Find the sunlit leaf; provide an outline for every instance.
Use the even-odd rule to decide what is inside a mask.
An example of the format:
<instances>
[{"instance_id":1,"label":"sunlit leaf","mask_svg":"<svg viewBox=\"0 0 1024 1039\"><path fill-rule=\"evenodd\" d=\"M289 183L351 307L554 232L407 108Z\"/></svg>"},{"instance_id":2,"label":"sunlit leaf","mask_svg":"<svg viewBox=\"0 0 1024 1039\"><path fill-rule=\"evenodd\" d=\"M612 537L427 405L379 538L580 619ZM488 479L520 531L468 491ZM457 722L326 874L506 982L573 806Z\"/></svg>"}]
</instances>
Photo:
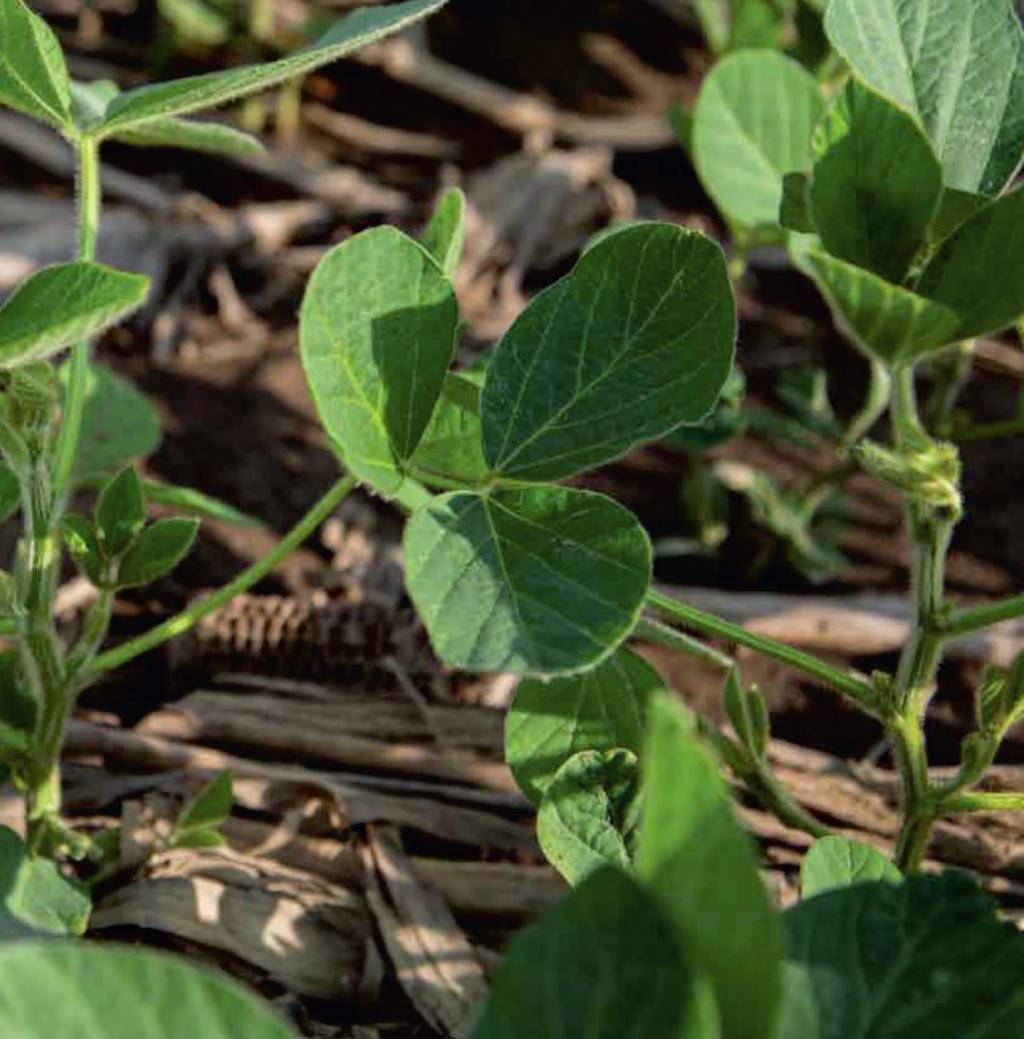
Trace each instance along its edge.
<instances>
[{"instance_id":1,"label":"sunlit leaf","mask_svg":"<svg viewBox=\"0 0 1024 1039\"><path fill-rule=\"evenodd\" d=\"M0 0L0 103L64 130L71 126L71 99L68 73L59 43L45 22L20 0Z\"/></svg>"},{"instance_id":2,"label":"sunlit leaf","mask_svg":"<svg viewBox=\"0 0 1024 1039\"><path fill-rule=\"evenodd\" d=\"M829 836L817 840L807 853L801 865L801 897L807 899L833 889L853 886L860 883L875 881L900 882L903 878L899 869L879 851L867 845L841 837Z\"/></svg>"},{"instance_id":3,"label":"sunlit leaf","mask_svg":"<svg viewBox=\"0 0 1024 1039\"><path fill-rule=\"evenodd\" d=\"M465 196L459 188L453 188L444 194L438 203L427 226L424 230L421 239L422 244L435 259L446 275L453 276L459 267L465 236L465 213L466 201Z\"/></svg>"},{"instance_id":4,"label":"sunlit leaf","mask_svg":"<svg viewBox=\"0 0 1024 1039\"><path fill-rule=\"evenodd\" d=\"M31 856L21 838L9 828L0 825L0 928L5 918L12 918L22 925L38 932L65 935L81 935L85 930L91 909L91 900L84 890L61 874L54 863L48 859ZM20 1032L6 1032L0 1028L0 1034L20 1035ZM7 980L0 977L0 987ZM0 1009L0 1023L4 1020Z\"/></svg>"}]
</instances>

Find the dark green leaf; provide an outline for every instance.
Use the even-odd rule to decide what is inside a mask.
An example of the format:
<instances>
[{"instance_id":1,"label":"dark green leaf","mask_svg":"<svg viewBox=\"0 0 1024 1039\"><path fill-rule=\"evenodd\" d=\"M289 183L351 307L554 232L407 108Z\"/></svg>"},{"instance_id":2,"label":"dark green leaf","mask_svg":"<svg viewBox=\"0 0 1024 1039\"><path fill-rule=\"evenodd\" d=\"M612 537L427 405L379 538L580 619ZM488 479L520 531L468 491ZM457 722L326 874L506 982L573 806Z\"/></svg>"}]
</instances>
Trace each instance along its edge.
<instances>
[{"instance_id":1,"label":"dark green leaf","mask_svg":"<svg viewBox=\"0 0 1024 1039\"><path fill-rule=\"evenodd\" d=\"M1024 37L1017 12L1010 0L833 0L826 13L825 26L830 40L859 79L915 117L931 139L943 168L945 186L995 196L1008 182L1019 165L1024 147Z\"/></svg>"},{"instance_id":2,"label":"dark green leaf","mask_svg":"<svg viewBox=\"0 0 1024 1039\"><path fill-rule=\"evenodd\" d=\"M121 561L117 581L118 587L128 587L145 585L172 570L189 551L194 541L199 524L197 520L181 518L164 518L154 522L141 533Z\"/></svg>"},{"instance_id":3,"label":"dark green leaf","mask_svg":"<svg viewBox=\"0 0 1024 1039\"><path fill-rule=\"evenodd\" d=\"M18 650L13 648L0 651L0 726L5 734L0 741L17 754L23 750L35 728L38 712L38 706L35 698L21 679Z\"/></svg>"},{"instance_id":4,"label":"dark green leaf","mask_svg":"<svg viewBox=\"0 0 1024 1039\"><path fill-rule=\"evenodd\" d=\"M809 191L809 177L805 172L786 173L783 178L779 218L780 225L787 230L803 233L813 233L815 229L810 210Z\"/></svg>"},{"instance_id":5,"label":"dark green leaf","mask_svg":"<svg viewBox=\"0 0 1024 1039\"><path fill-rule=\"evenodd\" d=\"M421 239L422 244L433 257L446 275L450 277L457 271L461 258L465 235L465 196L459 188L451 188L439 201L428 224L424 230Z\"/></svg>"},{"instance_id":6,"label":"dark green leaf","mask_svg":"<svg viewBox=\"0 0 1024 1039\"><path fill-rule=\"evenodd\" d=\"M99 585L103 583L104 561L98 538L91 520L85 516L77 513L66 513L61 520L61 531L64 544L79 570L95 584Z\"/></svg>"},{"instance_id":7,"label":"dark green leaf","mask_svg":"<svg viewBox=\"0 0 1024 1039\"><path fill-rule=\"evenodd\" d=\"M609 655L634 627L650 580L651 554L649 539L634 516L612 500L590 492L550 486L518 490L501 490L482 496L464 492L440 496L414 514L405 528L404 551L407 587L428 630L435 650L447 665L469 670L562 675L592 666Z\"/></svg>"},{"instance_id":8,"label":"dark green leaf","mask_svg":"<svg viewBox=\"0 0 1024 1039\"><path fill-rule=\"evenodd\" d=\"M145 525L145 512L142 485L133 465L128 465L106 483L100 493L96 508L96 529L104 554L109 558L120 556L129 546Z\"/></svg>"},{"instance_id":9,"label":"dark green leaf","mask_svg":"<svg viewBox=\"0 0 1024 1039\"><path fill-rule=\"evenodd\" d=\"M350 471L385 495L395 494L403 479L401 468L412 456L430 420L454 351L459 309L450 283L426 249L394 228L380 227L355 236L329 252L317 267L307 287L300 318L301 353L306 377L323 425Z\"/></svg>"},{"instance_id":10,"label":"dark green leaf","mask_svg":"<svg viewBox=\"0 0 1024 1039\"><path fill-rule=\"evenodd\" d=\"M463 374L449 373L445 378L435 410L412 459L412 466L427 483L431 475L459 481L472 485L484 482L490 473L483 455L480 426L480 387L477 382Z\"/></svg>"},{"instance_id":11,"label":"dark green leaf","mask_svg":"<svg viewBox=\"0 0 1024 1039\"><path fill-rule=\"evenodd\" d=\"M259 520L236 509L232 506L195 489L149 480L142 480L142 487L146 501L176 509L192 515L212 519L245 527L253 527L261 525Z\"/></svg>"},{"instance_id":12,"label":"dark green leaf","mask_svg":"<svg viewBox=\"0 0 1024 1039\"><path fill-rule=\"evenodd\" d=\"M148 279L91 263L77 262L47 267L37 272L21 283L0 308L0 369L8 369L51 356L76 342L95 336L139 307L144 300L148 287Z\"/></svg>"},{"instance_id":13,"label":"dark green leaf","mask_svg":"<svg viewBox=\"0 0 1024 1039\"><path fill-rule=\"evenodd\" d=\"M789 942L783 1013L777 1035L786 1039L850 1039L855 1036L890 1039L1007 1039L1024 1033L1024 938L1012 924L998 921L993 901L966 875L951 872L938 876L911 876L902 883L865 883L837 889L800 903L786 914Z\"/></svg>"},{"instance_id":14,"label":"dark green leaf","mask_svg":"<svg viewBox=\"0 0 1024 1039\"><path fill-rule=\"evenodd\" d=\"M505 755L516 781L533 803L539 805L545 791L558 769L580 751L607 751L619 746L639 755L642 748L644 723L649 696L665 686L660 677L649 664L626 648L620 648L597 667L582 673L552 680L525 679L520 682L507 716L505 731Z\"/></svg>"},{"instance_id":15,"label":"dark green leaf","mask_svg":"<svg viewBox=\"0 0 1024 1039\"><path fill-rule=\"evenodd\" d=\"M18 509L21 502L21 492L20 483L17 476L5 462L0 461L0 522L7 521Z\"/></svg>"},{"instance_id":16,"label":"dark green leaf","mask_svg":"<svg viewBox=\"0 0 1024 1039\"><path fill-rule=\"evenodd\" d=\"M713 758L697 740L691 722L667 695L652 700L648 740L642 760L644 805L636 872L673 920L683 940L692 968L709 978L716 994L721 1020L722 1039L764 1039L772 1034L779 999L783 945L780 923L762 883L753 845L734 817L731 801Z\"/></svg>"},{"instance_id":17,"label":"dark green leaf","mask_svg":"<svg viewBox=\"0 0 1024 1039\"><path fill-rule=\"evenodd\" d=\"M234 800L231 773L223 770L201 790L184 808L177 822L177 828L182 831L194 828L206 828L218 826L230 816Z\"/></svg>"},{"instance_id":18,"label":"dark green leaf","mask_svg":"<svg viewBox=\"0 0 1024 1039\"><path fill-rule=\"evenodd\" d=\"M545 857L575 887L605 864L628 870L631 864L640 812L637 756L624 748L605 751L582 751L564 762L545 791L537 819L538 838Z\"/></svg>"},{"instance_id":19,"label":"dark green leaf","mask_svg":"<svg viewBox=\"0 0 1024 1039\"><path fill-rule=\"evenodd\" d=\"M589 877L571 896L514 940L496 975L491 996L473 1033L474 1039L675 1039L680 1035L690 999L687 967L675 936L649 895L625 874L607 868Z\"/></svg>"},{"instance_id":20,"label":"dark green leaf","mask_svg":"<svg viewBox=\"0 0 1024 1039\"><path fill-rule=\"evenodd\" d=\"M831 890L871 881L884 881L898 884L903 878L901 872L890 860L872 847L842 837L831 836L818 839L807 853L801 865L801 898L807 899Z\"/></svg>"},{"instance_id":21,"label":"dark green leaf","mask_svg":"<svg viewBox=\"0 0 1024 1039\"><path fill-rule=\"evenodd\" d=\"M40 932L65 935L81 935L85 930L91 909L90 898L79 886L64 878L51 860L30 856L25 845L13 830L0 825L0 919L12 918L19 923ZM4 1001L0 998L0 1021L4 1020L1 1007ZM0 1029L1 1034L22 1035ZM8 980L3 976L0 986Z\"/></svg>"},{"instance_id":22,"label":"dark green leaf","mask_svg":"<svg viewBox=\"0 0 1024 1039\"><path fill-rule=\"evenodd\" d=\"M137 947L128 948L85 942L50 942L11 943L0 948L0 1034L21 1039L196 1039L292 1039L294 1033L260 1000L229 977L192 966L185 960Z\"/></svg>"},{"instance_id":23,"label":"dark green leaf","mask_svg":"<svg viewBox=\"0 0 1024 1039\"><path fill-rule=\"evenodd\" d=\"M812 221L826 250L835 257L871 271L892 282L901 283L925 238L926 230L936 211L942 189L942 170L927 138L912 117L852 79L830 108L814 135L813 145L818 158L814 165L809 197Z\"/></svg>"},{"instance_id":24,"label":"dark green leaf","mask_svg":"<svg viewBox=\"0 0 1024 1039\"><path fill-rule=\"evenodd\" d=\"M100 136L110 136L141 127L168 116L181 115L222 106L237 99L297 78L335 61L368 44L404 28L440 9L447 0L408 0L402 3L364 8L341 19L313 45L292 55L264 65L237 66L226 70L139 88L123 93L112 101L103 120L94 129Z\"/></svg>"},{"instance_id":25,"label":"dark green leaf","mask_svg":"<svg viewBox=\"0 0 1024 1039\"><path fill-rule=\"evenodd\" d=\"M698 175L712 199L730 221L742 228L773 227L778 223L784 174L805 170L808 165L811 135L825 108L816 79L794 60L774 51L759 50L736 53L716 64L702 85L694 115L693 152Z\"/></svg>"},{"instance_id":26,"label":"dark green leaf","mask_svg":"<svg viewBox=\"0 0 1024 1039\"><path fill-rule=\"evenodd\" d=\"M980 209L991 201L988 197L981 195L944 188L939 205L928 231L929 243L935 247L939 245Z\"/></svg>"},{"instance_id":27,"label":"dark green leaf","mask_svg":"<svg viewBox=\"0 0 1024 1039\"><path fill-rule=\"evenodd\" d=\"M45 121L62 130L71 129L71 101L68 73L60 46L54 34L40 17L33 13L22 0L0 0L0 103L35 118Z\"/></svg>"},{"instance_id":28,"label":"dark green leaf","mask_svg":"<svg viewBox=\"0 0 1024 1039\"><path fill-rule=\"evenodd\" d=\"M702 235L667 224L643 224L619 230L585 252L571 273L535 298L498 345L487 372L482 399L482 430L485 458L499 476L527 480L558 479L614 459L643 441L658 438L681 424L697 422L710 410L731 370L736 328L735 304L721 248Z\"/></svg>"}]
</instances>

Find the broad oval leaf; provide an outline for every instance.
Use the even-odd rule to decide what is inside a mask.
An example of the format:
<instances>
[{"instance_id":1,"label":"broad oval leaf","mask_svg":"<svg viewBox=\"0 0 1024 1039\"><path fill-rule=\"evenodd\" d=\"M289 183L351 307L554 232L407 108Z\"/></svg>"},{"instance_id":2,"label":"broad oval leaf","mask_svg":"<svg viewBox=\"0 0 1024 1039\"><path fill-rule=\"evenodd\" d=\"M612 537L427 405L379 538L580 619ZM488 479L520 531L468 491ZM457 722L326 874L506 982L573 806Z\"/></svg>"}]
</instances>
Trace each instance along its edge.
<instances>
[{"instance_id":1,"label":"broad oval leaf","mask_svg":"<svg viewBox=\"0 0 1024 1039\"><path fill-rule=\"evenodd\" d=\"M852 886L859 883L875 881L900 882L903 876L897 866L874 848L849 839L833 836L817 839L804 858L800 869L801 897L807 899L830 890Z\"/></svg>"},{"instance_id":2,"label":"broad oval leaf","mask_svg":"<svg viewBox=\"0 0 1024 1039\"><path fill-rule=\"evenodd\" d=\"M852 79L830 108L814 135L814 148L819 157L814 166L809 195L812 221L825 247L834 257L872 271L893 283L902 281L922 244L942 193L942 172L931 145L911 116Z\"/></svg>"},{"instance_id":3,"label":"broad oval leaf","mask_svg":"<svg viewBox=\"0 0 1024 1039\"><path fill-rule=\"evenodd\" d=\"M603 495L553 485L519 490L497 490L484 495L462 492L440 496L415 512L406 525L403 546L407 588L429 632L434 649L447 665L474 671L506 671L519 674L558 675L582 670L604 660L633 629L651 578L651 549L648 537L632 513Z\"/></svg>"},{"instance_id":4,"label":"broad oval leaf","mask_svg":"<svg viewBox=\"0 0 1024 1039\"><path fill-rule=\"evenodd\" d=\"M1011 923L999 921L993 901L967 875L951 872L938 876L911 876L900 884L871 882L834 890L802 902L786 913L789 941L783 1010L777 1035L781 1039L842 1039L870 1035L874 1039L997 1039L1024 1034L1024 938Z\"/></svg>"},{"instance_id":5,"label":"broad oval leaf","mask_svg":"<svg viewBox=\"0 0 1024 1039\"><path fill-rule=\"evenodd\" d=\"M20 837L11 829L0 825L0 933L25 927L37 932L62 935L81 935L85 931L91 910L91 901L86 891L63 876L51 860L30 855ZM0 1034L21 1036L19 1032L0 1029Z\"/></svg>"},{"instance_id":6,"label":"broad oval leaf","mask_svg":"<svg viewBox=\"0 0 1024 1039\"><path fill-rule=\"evenodd\" d=\"M442 8L447 0L407 0L401 3L363 8L341 19L313 45L292 55L267 64L242 66L203 75L142 87L122 93L110 103L104 117L91 131L98 136L105 137L137 129L158 119L219 107L244 96L258 92L307 74L387 35L397 32Z\"/></svg>"},{"instance_id":7,"label":"broad oval leaf","mask_svg":"<svg viewBox=\"0 0 1024 1039\"><path fill-rule=\"evenodd\" d=\"M906 364L940 347L958 341L959 317L953 309L889 282L866 270L831 257L816 245L791 239L790 252L795 264L816 283L829 304L836 322L851 340L867 354L894 368Z\"/></svg>"},{"instance_id":8,"label":"broad oval leaf","mask_svg":"<svg viewBox=\"0 0 1024 1039\"><path fill-rule=\"evenodd\" d=\"M475 379L460 373L449 373L445 378L440 395L429 423L413 456L412 465L417 477L428 483L432 477L459 481L468 485L481 484L489 478L489 469L483 456L480 426L480 407L481 387Z\"/></svg>"},{"instance_id":9,"label":"broad oval leaf","mask_svg":"<svg viewBox=\"0 0 1024 1039\"><path fill-rule=\"evenodd\" d=\"M199 526L198 520L178 517L170 517L156 520L139 535L122 559L118 572L117 587L142 587L173 569L191 549Z\"/></svg>"},{"instance_id":10,"label":"broad oval leaf","mask_svg":"<svg viewBox=\"0 0 1024 1039\"><path fill-rule=\"evenodd\" d=\"M665 686L658 673L638 655L622 647L595 668L582 673L552 680L525 679L520 682L506 718L505 733L505 756L518 785L533 803L539 805L545 791L557 771L574 755L582 751L606 751L619 746L639 755L643 746L645 716L650 695Z\"/></svg>"},{"instance_id":11,"label":"broad oval leaf","mask_svg":"<svg viewBox=\"0 0 1024 1039\"><path fill-rule=\"evenodd\" d=\"M184 960L141 948L53 941L12 943L0 947L0 1034L21 1039L54 1039L59 1036L80 1039L174 1039L291 1039L295 1034L263 1003L228 977L194 967Z\"/></svg>"},{"instance_id":12,"label":"broad oval leaf","mask_svg":"<svg viewBox=\"0 0 1024 1039\"><path fill-rule=\"evenodd\" d=\"M542 852L573 887L606 864L629 871L632 860L640 812L638 763L636 755L624 748L605 751L582 751L565 762L546 789L537 818L537 833Z\"/></svg>"},{"instance_id":13,"label":"broad oval leaf","mask_svg":"<svg viewBox=\"0 0 1024 1039\"><path fill-rule=\"evenodd\" d=\"M1020 163L1024 144L1024 33L1011 0L831 0L824 20L829 40L861 80L917 118L934 146L942 166L945 186L995 196L1009 182Z\"/></svg>"},{"instance_id":14,"label":"broad oval leaf","mask_svg":"<svg viewBox=\"0 0 1024 1039\"><path fill-rule=\"evenodd\" d=\"M783 948L781 924L761 881L753 845L734 817L731 801L715 762L695 736L692 723L666 694L653 699L649 718L648 739L642 760L644 804L636 872L673 920L683 940L693 969L708 977L716 995L723 1039L763 1039L772 1033L780 995Z\"/></svg>"},{"instance_id":15,"label":"broad oval leaf","mask_svg":"<svg viewBox=\"0 0 1024 1039\"><path fill-rule=\"evenodd\" d=\"M44 359L78 342L95 336L139 307L144 301L149 283L146 277L114 270L95 263L75 262L42 268L22 282L0 308L0 369L9 369L34 361Z\"/></svg>"},{"instance_id":16,"label":"broad oval leaf","mask_svg":"<svg viewBox=\"0 0 1024 1039\"><path fill-rule=\"evenodd\" d=\"M426 249L394 228L379 227L353 237L330 251L317 267L307 287L300 314L300 346L305 373L320 419L350 471L385 495L395 494L404 478L401 468L412 456L431 417L454 352L459 309L450 283Z\"/></svg>"},{"instance_id":17,"label":"broad oval leaf","mask_svg":"<svg viewBox=\"0 0 1024 1039\"><path fill-rule=\"evenodd\" d=\"M558 480L619 457L639 443L660 437L681 424L697 422L711 409L731 369L736 332L735 305L723 255L718 245L702 235L668 224L642 224L621 229L587 250L570 274L537 296L500 341L488 368L482 399L482 432L485 456L492 469L502 477L526 480Z\"/></svg>"},{"instance_id":18,"label":"broad oval leaf","mask_svg":"<svg viewBox=\"0 0 1024 1039\"><path fill-rule=\"evenodd\" d=\"M472 1034L475 1039L659 1039L672 1039L680 1035L691 998L687 967L678 941L653 899L627 875L607 867L591 876L570 896L514 940L495 977L491 995Z\"/></svg>"},{"instance_id":19,"label":"broad oval leaf","mask_svg":"<svg viewBox=\"0 0 1024 1039\"><path fill-rule=\"evenodd\" d=\"M1024 280L1018 276L1024 265L1024 189L1018 189L980 208L947 238L923 271L917 285L918 293L955 311L960 316L955 336L962 340L999 331L1016 322L1024 312Z\"/></svg>"},{"instance_id":20,"label":"broad oval leaf","mask_svg":"<svg viewBox=\"0 0 1024 1039\"><path fill-rule=\"evenodd\" d=\"M440 199L421 237L422 244L435 259L446 275L453 276L459 267L465 236L465 218L466 198L460 188L452 188Z\"/></svg>"},{"instance_id":21,"label":"broad oval leaf","mask_svg":"<svg viewBox=\"0 0 1024 1039\"><path fill-rule=\"evenodd\" d=\"M705 189L729 221L743 228L774 227L778 221L784 174L805 170L809 162L811 134L824 109L821 91L814 77L795 61L773 50L738 51L716 64L703 82L694 113L693 146L694 163Z\"/></svg>"},{"instance_id":22,"label":"broad oval leaf","mask_svg":"<svg viewBox=\"0 0 1024 1039\"><path fill-rule=\"evenodd\" d=\"M60 45L46 23L21 0L0 0L0 103L66 131L71 127L71 99L69 77Z\"/></svg>"}]
</instances>

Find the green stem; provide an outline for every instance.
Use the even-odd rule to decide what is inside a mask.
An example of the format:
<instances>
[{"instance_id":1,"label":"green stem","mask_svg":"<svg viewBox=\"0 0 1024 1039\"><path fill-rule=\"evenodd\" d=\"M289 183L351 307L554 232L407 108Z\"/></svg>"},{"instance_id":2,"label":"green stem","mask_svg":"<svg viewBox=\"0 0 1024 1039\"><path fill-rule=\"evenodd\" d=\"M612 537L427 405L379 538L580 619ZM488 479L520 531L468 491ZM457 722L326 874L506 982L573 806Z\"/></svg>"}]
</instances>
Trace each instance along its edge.
<instances>
[{"instance_id":1,"label":"green stem","mask_svg":"<svg viewBox=\"0 0 1024 1039\"><path fill-rule=\"evenodd\" d=\"M73 679L76 674L93 659L100 647L108 631L112 613L115 595L111 588L103 588L87 614L80 639L68 658L68 674Z\"/></svg>"},{"instance_id":2,"label":"green stem","mask_svg":"<svg viewBox=\"0 0 1024 1039\"><path fill-rule=\"evenodd\" d=\"M843 436L843 445L848 448L856 444L867 435L888 408L892 392L892 379L888 367L877 360L870 360L868 389L863 403L860 409L852 418Z\"/></svg>"},{"instance_id":3,"label":"green stem","mask_svg":"<svg viewBox=\"0 0 1024 1039\"><path fill-rule=\"evenodd\" d=\"M1001 601L955 612L942 626L943 633L950 638L972 633L998 623L1024 616L1024 594Z\"/></svg>"},{"instance_id":4,"label":"green stem","mask_svg":"<svg viewBox=\"0 0 1024 1039\"><path fill-rule=\"evenodd\" d=\"M1024 793L1016 792L990 792L979 791L960 793L941 801L939 806L942 812L951 813L1010 811L1024 811Z\"/></svg>"},{"instance_id":5,"label":"green stem","mask_svg":"<svg viewBox=\"0 0 1024 1039\"><path fill-rule=\"evenodd\" d=\"M637 623L632 637L654 644L677 650L705 664L728 671L737 665L731 657L696 639L667 625L651 619L642 617Z\"/></svg>"},{"instance_id":6,"label":"green stem","mask_svg":"<svg viewBox=\"0 0 1024 1039\"><path fill-rule=\"evenodd\" d=\"M997 422L976 425L954 432L953 439L958 442L968 442L989 439L1004 438L1024 434L1024 419L1019 418Z\"/></svg>"},{"instance_id":7,"label":"green stem","mask_svg":"<svg viewBox=\"0 0 1024 1039\"><path fill-rule=\"evenodd\" d=\"M186 632L196 625L202 618L226 604L237 595L245 591L270 572L328 518L337 506L357 485L358 480L348 475L337 482L306 514L272 551L245 570L226 586L147 632L99 655L80 671L76 685L87 686L101 673L118 667L170 639Z\"/></svg>"},{"instance_id":8,"label":"green stem","mask_svg":"<svg viewBox=\"0 0 1024 1039\"><path fill-rule=\"evenodd\" d=\"M705 635L715 637L749 648L817 678L853 701L863 710L875 717L881 717L882 707L877 692L868 680L853 673L841 671L815 657L779 642L752 633L740 626L713 616L651 589L646 595L646 605L657 612L665 615Z\"/></svg>"}]
</instances>

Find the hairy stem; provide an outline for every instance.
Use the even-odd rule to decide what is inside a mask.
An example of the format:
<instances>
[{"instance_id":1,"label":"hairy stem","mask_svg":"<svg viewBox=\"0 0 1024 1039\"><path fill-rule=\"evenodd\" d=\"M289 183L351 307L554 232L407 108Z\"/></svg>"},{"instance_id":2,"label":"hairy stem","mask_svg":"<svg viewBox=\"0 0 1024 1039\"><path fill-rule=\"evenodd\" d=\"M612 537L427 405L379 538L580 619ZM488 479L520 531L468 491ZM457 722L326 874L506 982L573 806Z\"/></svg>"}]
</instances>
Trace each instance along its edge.
<instances>
[{"instance_id":1,"label":"hairy stem","mask_svg":"<svg viewBox=\"0 0 1024 1039\"><path fill-rule=\"evenodd\" d=\"M1003 621L1015 619L1024 616L1024 595L1019 595L1002 601L959 611L952 614L942 626L943 633L950 638L972 633Z\"/></svg>"},{"instance_id":2,"label":"hairy stem","mask_svg":"<svg viewBox=\"0 0 1024 1039\"><path fill-rule=\"evenodd\" d=\"M676 629L657 621L646 618L640 618L632 635L643 641L677 650L710 666L728 671L736 666L736 662L728 655Z\"/></svg>"}]
</instances>

